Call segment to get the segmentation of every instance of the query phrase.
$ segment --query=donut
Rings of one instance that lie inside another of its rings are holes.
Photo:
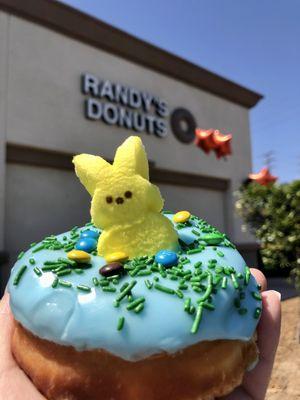
[[[245,373],[258,362],[258,351],[256,343],[256,329],[262,310],[262,300],[259,287],[242,257],[228,237],[202,219],[186,210],[174,212],[163,210],[163,202],[158,188],[149,182],[147,157],[139,137],[129,137],[117,150],[113,165],[98,157],[85,154],[74,157],[75,172],[92,197],[91,208],[92,221],[81,227],[76,226],[62,234],[49,236],[20,254],[12,270],[8,285],[11,309],[14,317],[14,328],[12,338],[12,352],[17,362],[39,390],[50,400],[70,399],[113,400],[209,400],[228,394],[241,384]]]

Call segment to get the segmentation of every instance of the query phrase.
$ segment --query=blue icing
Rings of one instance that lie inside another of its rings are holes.
[[[55,261],[60,257],[66,258],[66,253],[63,249],[57,250],[42,250],[32,253],[37,246],[27,251],[16,263],[12,271],[8,286],[12,311],[16,319],[31,332],[42,338],[64,345],[71,345],[80,350],[102,348],[126,360],[135,361],[163,351],[172,353],[203,340],[231,339],[250,340],[259,321],[253,317],[256,308],[261,307],[261,302],[252,296],[252,292],[257,292],[257,285],[252,275],[247,286],[243,286],[243,280],[239,280],[246,295],[241,303],[248,311],[246,315],[240,315],[233,301],[239,296],[239,291],[235,289],[229,276],[226,290],[218,287],[217,293],[212,295],[215,311],[204,310],[202,320],[196,335],[190,332],[194,317],[183,310],[185,300],[188,296],[196,307],[196,301],[204,294],[194,292],[189,285],[188,290],[183,290],[184,299],[162,292],[153,288],[149,290],[143,282],[147,279],[154,283],[153,277],[158,275],[160,284],[176,290],[179,282],[162,276],[158,273],[147,276],[122,276],[116,293],[103,292],[101,288],[93,286],[93,277],[102,278],[99,274],[99,269],[106,264],[105,260],[98,256],[91,255],[91,266],[81,274],[74,273],[60,278],[73,284],[72,288],[67,288],[59,285],[55,288],[51,287],[56,275],[52,272],[44,272],[39,278],[32,269],[36,266],[43,267],[45,261]],[[209,260],[216,259],[218,266],[233,266],[237,273],[245,273],[245,261],[234,248],[221,246],[208,246],[200,253],[184,255],[189,262],[184,265],[184,270],[194,270],[193,264],[202,261],[202,271],[209,270]],[[142,296],[146,298],[144,310],[139,314],[126,310],[127,301],[125,299],[117,308],[112,305],[122,285],[134,279],[138,282],[131,293],[136,297]],[[179,237],[184,243],[189,244],[200,238],[192,232],[195,226],[188,226],[178,230]],[[13,285],[13,281],[21,265],[27,265],[27,269],[17,286]],[[58,240],[62,242],[70,239],[75,233],[71,231],[57,236]],[[122,331],[117,330],[118,319],[125,315],[125,324]],[[75,287],[79,284],[91,287],[91,292],[82,292]],[[36,265],[30,265],[29,258],[35,258]],[[76,232],[87,231],[85,226]],[[221,250],[222,256],[217,255],[217,250]],[[167,215],[171,220],[173,215]]]

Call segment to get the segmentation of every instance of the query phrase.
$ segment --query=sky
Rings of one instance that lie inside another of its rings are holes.
[[[140,0],[65,0],[64,2],[140,38],[264,95],[264,99],[251,111],[250,116],[253,162],[254,173],[265,165],[265,153],[272,152],[272,174],[279,176],[281,183],[300,178],[300,23],[300,0]]]

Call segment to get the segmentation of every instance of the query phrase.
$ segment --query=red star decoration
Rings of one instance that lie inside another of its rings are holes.
[[[199,147],[206,153],[209,153],[212,149],[218,158],[224,157],[227,155],[232,154],[231,147],[232,134],[223,135],[219,130],[215,130],[211,129],[207,130],[197,128],[195,132],[195,144]]]
[[[276,182],[278,178],[277,176],[272,175],[267,167],[263,167],[257,174],[249,174],[248,177],[251,181],[257,182],[258,184],[266,186],[268,184]]]

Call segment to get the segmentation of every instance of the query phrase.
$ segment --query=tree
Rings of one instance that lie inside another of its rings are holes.
[[[261,254],[263,263],[266,268],[291,268],[291,275],[295,280],[296,286],[300,288],[300,179],[287,184],[271,184],[263,186],[255,182],[248,182],[243,185],[237,193],[238,199],[236,203],[237,212],[241,216],[249,230],[259,239],[261,246]]]

